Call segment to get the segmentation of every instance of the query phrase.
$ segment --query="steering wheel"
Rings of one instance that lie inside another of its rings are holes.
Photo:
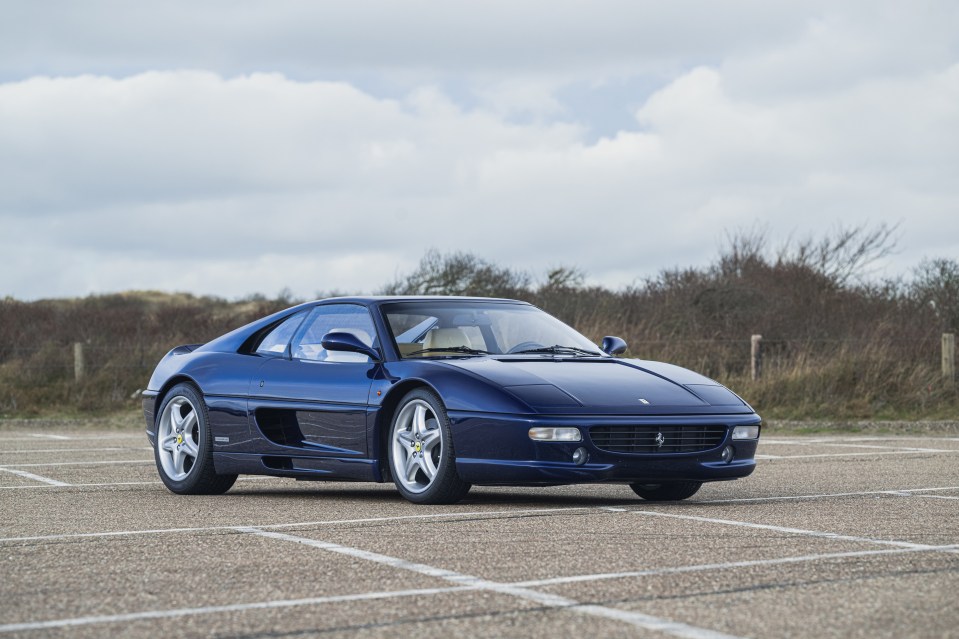
[[[506,354],[514,354],[520,351],[532,349],[537,348],[543,348],[544,345],[534,341],[526,341],[518,344],[508,350]]]

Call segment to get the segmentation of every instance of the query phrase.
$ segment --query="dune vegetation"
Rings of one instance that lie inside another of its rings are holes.
[[[941,334],[959,332],[959,261],[949,258],[929,259],[896,278],[875,278],[869,267],[893,249],[894,228],[838,230],[827,237],[788,242],[774,248],[762,233],[742,233],[729,237],[710,264],[702,267],[670,268],[618,290],[588,284],[585,272],[564,265],[539,276],[493,263],[476,254],[427,252],[415,270],[383,286],[380,293],[480,295],[524,299],[554,314],[597,342],[605,335],[619,335],[629,343],[628,357],[667,361],[700,371],[737,391],[763,415],[774,419],[956,419],[959,403],[955,382],[944,381],[941,371]],[[260,295],[238,300],[143,291],[27,302],[8,298],[0,302],[0,415],[7,417],[112,413],[137,407],[136,392],[144,387],[156,362],[173,346],[203,341],[296,302],[288,293],[269,298]],[[751,378],[750,336],[763,336],[763,370],[760,379]],[[84,377],[75,380],[74,343],[83,343]]]

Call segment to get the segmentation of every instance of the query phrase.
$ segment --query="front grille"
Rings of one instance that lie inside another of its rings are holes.
[[[637,453],[644,454],[700,452],[718,447],[725,438],[727,427],[719,425],[658,425],[624,425],[622,426],[593,426],[589,431],[593,444],[599,449],[616,453]]]

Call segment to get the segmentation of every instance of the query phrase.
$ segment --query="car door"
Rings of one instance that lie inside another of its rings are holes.
[[[377,364],[364,354],[324,350],[321,344],[322,337],[331,331],[350,332],[375,349],[380,345],[369,310],[362,305],[342,303],[320,305],[314,308],[293,336],[285,353],[267,359],[254,377],[250,392],[251,421],[254,431],[287,456],[291,454],[290,448],[297,448],[296,455],[347,457],[368,457],[367,418],[370,388]]]

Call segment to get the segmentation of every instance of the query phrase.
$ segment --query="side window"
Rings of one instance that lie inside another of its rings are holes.
[[[284,355],[292,337],[309,311],[302,311],[295,314],[282,322],[271,331],[262,339],[255,352],[258,354],[271,355]]]
[[[370,358],[366,354],[340,351],[326,351],[321,344],[322,339],[327,333],[335,331],[351,333],[368,346],[378,348],[375,329],[369,313],[365,307],[353,304],[333,304],[315,307],[294,341],[292,352],[293,357],[301,360],[348,362],[369,362]]]

